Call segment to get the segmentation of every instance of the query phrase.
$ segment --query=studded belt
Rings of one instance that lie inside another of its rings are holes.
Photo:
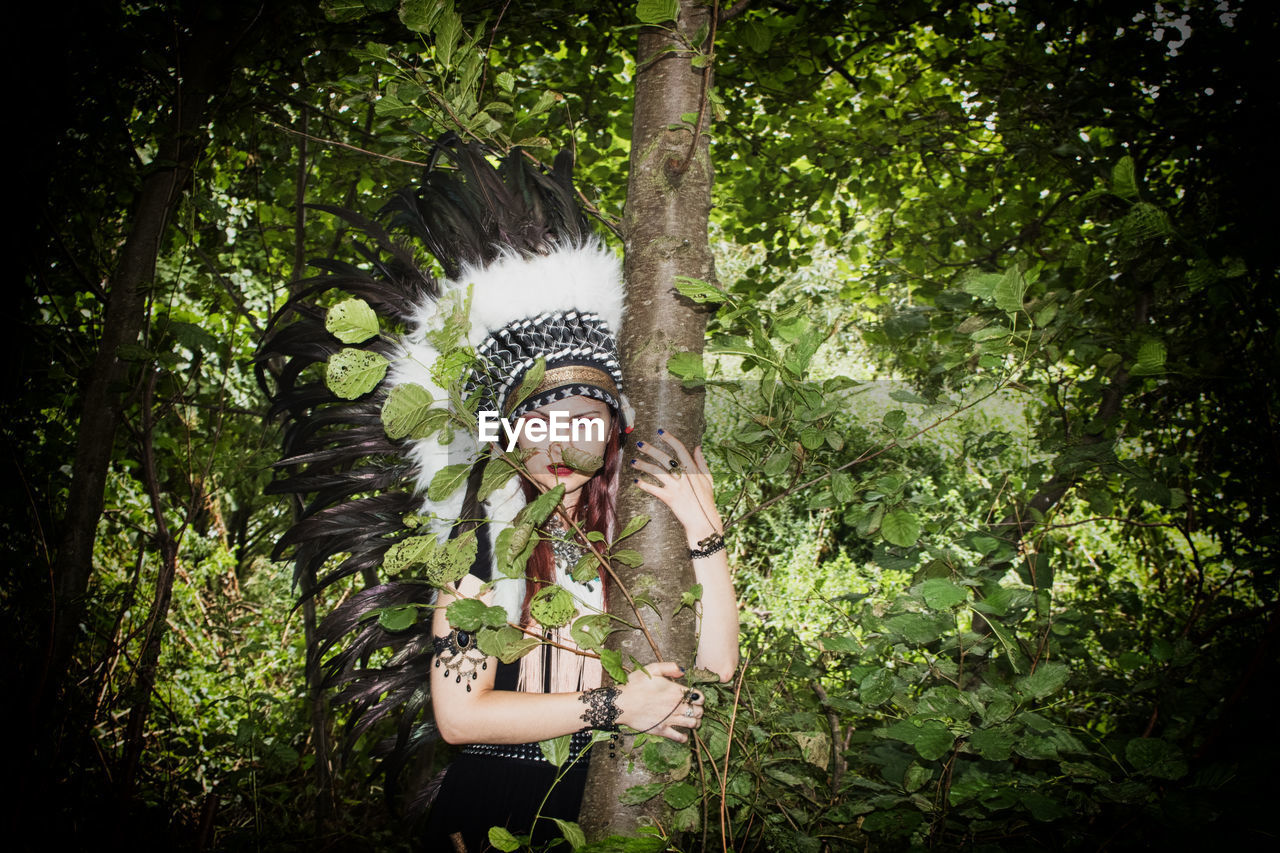
[[[465,746],[460,753],[466,755],[505,759],[515,759],[546,762],[546,759],[538,742],[513,744],[474,744]],[[573,734],[570,741],[570,760],[577,758],[590,745],[592,738],[592,731],[581,731]]]

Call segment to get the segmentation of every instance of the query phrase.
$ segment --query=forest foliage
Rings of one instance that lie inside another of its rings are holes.
[[[1275,752],[1268,687],[1279,674],[1276,503],[1280,356],[1270,145],[1277,24],[1262,2],[809,2],[716,4],[717,29],[680,59],[714,71],[704,116],[686,115],[685,132],[709,127],[716,188],[711,226],[719,280],[672,283],[710,315],[705,357],[673,358],[670,381],[707,390],[708,448],[742,605],[743,666],[732,684],[706,684],[710,713],[693,748],[640,738],[635,755],[659,780],[627,792],[633,803],[663,801],[664,823],[618,849],[1089,849],[1206,840],[1256,846],[1275,834],[1265,807]],[[670,22],[674,1],[620,4],[361,0],[260,4],[229,2],[88,4],[72,22],[40,21],[69,57],[42,83],[58,109],[34,118],[32,162],[21,180],[41,209],[20,227],[23,278],[0,422],[11,474],[3,519],[5,636],[15,664],[11,731],[31,731],[11,808],[52,819],[54,836],[165,840],[186,847],[405,846],[410,831],[390,821],[366,741],[342,759],[343,725],[308,684],[306,647],[317,617],[360,586],[348,580],[299,607],[290,567],[272,551],[293,510],[265,493],[280,442],[250,365],[264,330],[313,256],[353,257],[342,221],[305,205],[339,205],[371,214],[424,165],[432,141],[448,130],[545,161],[572,146],[585,205],[612,236],[623,221],[636,31]],[[154,273],[137,284],[137,335],[113,350],[118,424],[83,418],[87,383],[113,324],[150,177],[186,170],[155,232]],[[85,436],[106,442],[101,517],[89,519],[93,558],[72,602],[59,566]]]

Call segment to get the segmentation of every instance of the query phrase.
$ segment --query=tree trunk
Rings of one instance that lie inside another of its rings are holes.
[[[126,798],[132,795],[142,754],[145,747],[145,726],[149,716],[172,596],[178,557],[179,541],[170,528],[165,515],[165,507],[158,476],[154,447],[155,426],[152,416],[153,398],[157,375],[152,370],[145,381],[142,398],[141,455],[143,481],[148,493],[155,526],[154,539],[161,559],[138,665],[133,675],[132,702],[127,719],[120,793]],[[189,507],[188,516],[195,508]]]
[[[102,514],[105,483],[125,399],[121,387],[127,371],[118,353],[121,346],[136,343],[145,321],[147,287],[152,285],[170,217],[182,199],[196,160],[208,142],[204,126],[208,117],[210,84],[228,71],[226,40],[220,30],[194,38],[180,50],[186,73],[176,82],[168,126],[149,174],[141,183],[130,229],[107,287],[108,299],[100,344],[81,394],[78,432],[68,500],[54,566],[54,622],[49,667],[37,696],[51,700],[69,663],[92,570],[92,556],[98,522]]]
[[[707,234],[713,177],[706,133],[696,133],[683,114],[697,113],[701,129],[709,123],[709,109],[703,109],[710,84],[710,69],[695,68],[687,45],[701,27],[711,28],[711,7],[690,0],[681,0],[678,27],[684,41],[668,30],[647,26],[639,36],[629,186],[623,226],[626,252],[627,308],[620,339],[625,389],[637,413],[633,440],[654,441],[658,427],[668,430],[692,448],[700,443],[704,427],[702,390],[688,391],[666,371],[666,362],[676,352],[703,352],[706,312],[677,293],[673,286],[676,275],[714,281],[714,265]],[[682,527],[659,502],[624,481],[618,514],[623,520],[643,513],[653,520],[633,541],[646,559],[640,568],[614,567],[632,594],[644,594],[656,603],[661,617],[644,607],[640,611],[664,658],[691,668],[694,656],[694,620],[688,608],[672,619],[682,593],[694,583]],[[622,806],[618,797],[630,786],[655,781],[639,760],[631,772],[623,749],[614,760],[599,748],[593,754],[581,820],[589,839],[630,832],[659,815],[664,806],[659,796],[640,806]],[[609,646],[643,663],[654,661],[654,653],[640,631],[622,631],[611,636]],[[616,610],[626,605],[610,583],[609,600]]]

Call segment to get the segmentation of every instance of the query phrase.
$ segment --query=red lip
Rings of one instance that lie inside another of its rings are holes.
[[[574,473],[572,468],[564,465],[548,465],[547,467],[548,471],[558,478],[571,476]]]

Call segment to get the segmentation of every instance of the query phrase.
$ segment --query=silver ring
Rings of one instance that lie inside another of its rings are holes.
[[[691,708],[686,708],[684,712],[684,716],[688,718],[693,718],[695,715],[694,710],[690,707]]]

